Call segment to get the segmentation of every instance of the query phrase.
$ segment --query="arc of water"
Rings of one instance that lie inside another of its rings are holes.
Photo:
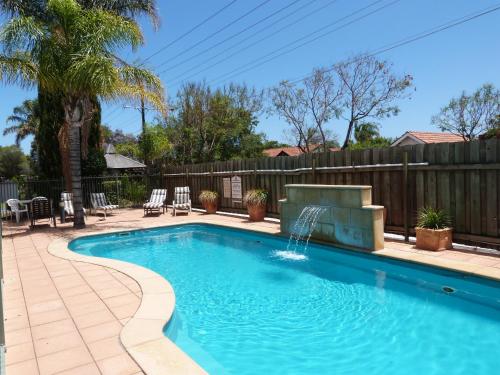
[[[294,225],[294,226],[290,234],[289,241],[287,247],[287,251],[291,251],[291,247],[293,242],[293,252],[296,252],[300,244],[305,241],[304,252],[308,251],[307,250],[308,244],[315,227],[316,226],[320,216],[326,211],[326,208],[321,206],[306,206],[302,211]],[[306,226],[309,226],[306,233]]]

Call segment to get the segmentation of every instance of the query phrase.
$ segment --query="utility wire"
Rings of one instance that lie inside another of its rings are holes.
[[[304,46],[346,27],[380,11],[401,1],[402,0],[396,0],[392,1],[358,17],[320,35],[308,40],[307,39],[314,35],[339,23],[344,20],[364,11],[373,6],[383,1],[384,0],[378,0],[366,6],[361,8],[322,27],[277,49],[258,58],[242,66],[220,76],[211,81],[210,83],[221,80],[223,82],[233,77],[253,69]],[[289,49],[285,49],[290,47],[306,39],[306,41]],[[271,56],[284,49],[285,51],[272,57]]]
[[[406,45],[428,37],[438,33],[458,26],[496,11],[500,10],[500,3],[497,4],[482,10],[444,23],[427,30],[404,38],[376,49],[362,56],[374,56]],[[301,78],[293,80],[290,80],[290,83],[295,84],[312,76],[309,73]],[[327,72],[334,70],[333,67],[324,71]],[[349,62],[354,62],[359,59],[354,59]]]
[[[249,15],[265,5],[272,0],[266,0],[256,6],[237,18],[207,36],[179,53],[171,59],[165,61],[154,68],[157,69],[161,67],[171,61],[176,59],[192,50],[194,48],[200,45],[213,37],[231,26]]]
[[[187,79],[190,79],[195,76],[225,62],[229,59],[270,38],[306,19],[312,15],[317,13],[332,5],[339,0],[333,0],[315,9],[295,20],[274,31],[270,34],[251,43],[242,47],[235,52],[225,57],[206,67],[191,74],[187,78],[183,77],[200,66],[196,65],[178,75],[176,81],[170,84],[175,85]],[[274,26],[283,20],[295,14],[304,8],[317,1],[318,0],[313,0],[299,8],[275,21],[274,23],[261,29],[253,34],[243,39],[210,58],[204,60],[204,63],[211,61],[236,47],[241,46],[242,43],[250,39],[264,31],[268,31],[270,26]]]
[[[224,6],[196,25],[179,36],[175,39],[144,59],[141,64],[142,65],[168,48],[184,38],[199,28],[231,6],[239,0],[234,0]]]
[[[230,40],[231,40],[249,30],[261,23],[271,18],[285,10],[291,7],[297,3],[303,0],[294,0],[285,6],[264,17],[250,25],[222,40],[189,57],[163,70],[158,74],[164,74],[164,73],[193,60],[193,59],[202,55],[225,43]]]

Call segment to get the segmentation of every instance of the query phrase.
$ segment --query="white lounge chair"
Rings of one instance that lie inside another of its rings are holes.
[[[8,199],[6,202],[9,207],[10,207],[11,213],[14,213],[16,217],[16,222],[19,224],[22,213],[26,213],[28,219],[30,218],[29,213],[28,207],[22,208],[19,200],[17,199]]]
[[[106,218],[107,212],[110,211],[110,212],[114,210],[119,208],[119,206],[117,205],[110,204],[107,200],[104,193],[91,193],[91,200],[92,208],[96,214],[98,210],[102,210],[104,214],[104,218]]]
[[[61,221],[64,222],[66,217],[74,217],[73,197],[72,193],[66,192],[62,192],[61,195],[61,201],[63,204],[63,209],[62,214]],[[83,211],[85,215],[87,214],[85,208],[83,208]]]
[[[176,211],[178,210],[191,212],[192,208],[191,206],[190,191],[189,187],[175,187],[174,193],[173,210],[173,215],[176,216]]]
[[[144,217],[149,213],[156,211],[160,212],[161,208],[165,214],[166,207],[167,189],[153,189],[151,195],[150,200],[143,204],[144,212]]]

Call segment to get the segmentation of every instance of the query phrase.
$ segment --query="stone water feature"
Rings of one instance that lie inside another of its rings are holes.
[[[289,247],[293,244],[294,236],[306,233],[313,239],[330,242],[336,245],[359,248],[372,251],[384,248],[383,206],[372,205],[371,186],[333,185],[322,185],[290,184],[285,186],[287,199],[280,200],[281,214],[281,232],[291,236]],[[303,220],[304,211],[316,213],[315,220]]]

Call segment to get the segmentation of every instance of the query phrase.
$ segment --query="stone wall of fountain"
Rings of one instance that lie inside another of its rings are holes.
[[[307,206],[320,206],[324,208],[323,213],[319,216],[311,233],[311,238],[332,243],[341,246],[354,247],[369,250],[378,250],[384,248],[383,207],[372,205],[371,186],[329,185],[316,185],[293,184],[285,186],[287,198],[280,201],[281,215],[281,232],[288,235],[293,234],[298,218]]]

